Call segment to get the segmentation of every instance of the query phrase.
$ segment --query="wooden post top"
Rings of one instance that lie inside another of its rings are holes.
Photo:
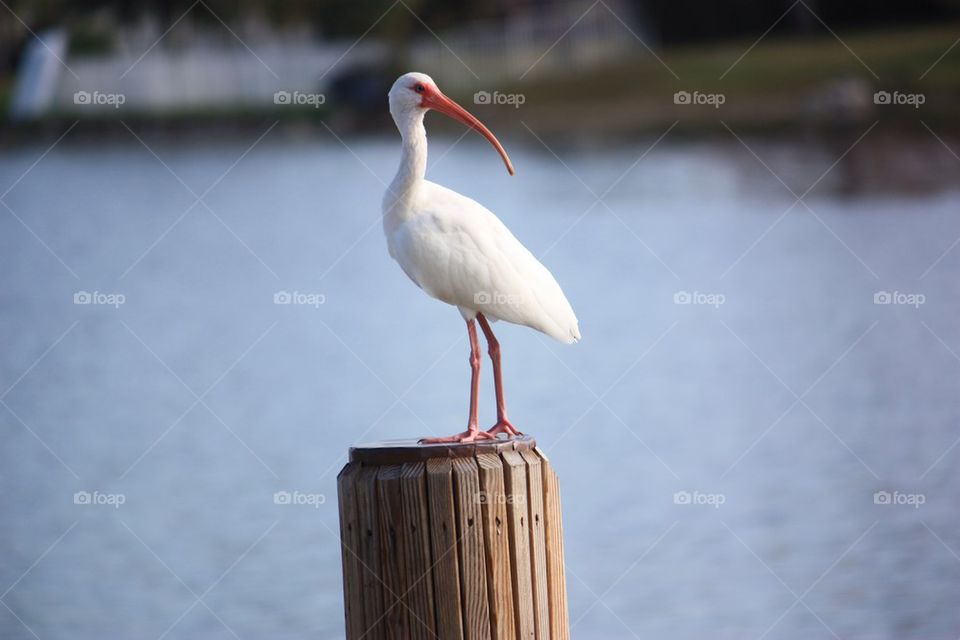
[[[385,440],[353,446],[349,451],[349,461],[377,465],[400,464],[410,462],[420,462],[435,458],[452,458],[471,457],[482,454],[497,454],[507,451],[533,451],[537,443],[532,436],[522,435],[514,437],[466,443],[421,444],[417,439],[405,439]]]

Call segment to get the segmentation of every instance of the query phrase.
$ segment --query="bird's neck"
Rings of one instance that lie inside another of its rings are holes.
[[[402,147],[400,165],[396,175],[389,187],[385,199],[384,212],[394,210],[409,202],[413,196],[417,186],[422,182],[425,176],[427,156],[427,141],[425,129],[423,123],[423,112],[412,117],[400,127],[402,138]]]

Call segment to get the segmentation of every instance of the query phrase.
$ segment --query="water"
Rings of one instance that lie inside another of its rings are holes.
[[[960,631],[959,433],[960,325],[958,191],[907,194],[849,189],[849,158],[824,177],[801,204],[735,141],[671,144],[668,139],[625,174],[651,141],[610,149],[555,148],[571,171],[534,140],[506,141],[519,174],[511,180],[482,141],[433,141],[431,178],[483,201],[553,270],[579,314],[584,341],[569,348],[523,328],[495,325],[504,346],[508,401],[515,424],[538,437],[562,479],[571,614],[575,638],[956,638]],[[388,258],[379,225],[379,200],[398,155],[394,138],[348,139],[356,158],[328,135],[293,141],[274,131],[237,162],[254,140],[187,145],[144,136],[163,163],[133,139],[99,144],[64,141],[24,175],[44,148],[13,150],[0,159],[0,183],[11,211],[0,211],[0,310],[2,395],[0,629],[2,638],[333,638],[343,636],[335,478],[351,442],[453,432],[464,426],[468,375],[466,336],[457,312],[425,297]],[[845,148],[749,143],[800,196]],[[880,291],[925,295],[922,306],[873,304]],[[124,295],[122,306],[73,304],[79,291]],[[326,496],[319,506],[274,504],[279,490]],[[315,294],[318,306],[273,304],[279,291]],[[493,423],[493,400],[486,369],[481,422]],[[74,493],[84,491],[122,506],[74,504]],[[923,505],[875,505],[877,490]],[[674,304],[681,291],[697,302],[722,304]],[[676,493],[703,504],[676,504]]]

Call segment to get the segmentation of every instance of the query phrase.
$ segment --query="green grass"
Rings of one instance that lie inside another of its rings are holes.
[[[724,94],[727,101],[721,115],[762,126],[776,119],[791,118],[791,107],[799,113],[811,96],[841,79],[858,78],[876,90],[926,93],[928,99],[922,110],[932,118],[953,119],[960,91],[960,44],[928,71],[960,36],[960,24],[931,27],[840,34],[849,49],[824,30],[823,37],[779,39],[769,36],[743,55],[755,41],[747,40],[716,45],[666,49],[657,54],[679,79],[654,57],[640,50],[635,56],[577,75],[531,79],[502,90],[525,93],[527,100],[523,113],[577,111],[582,122],[592,111],[606,119],[620,104],[625,112],[633,104],[637,123],[653,124],[674,119],[695,120],[718,115],[710,107],[676,108],[672,103],[673,92],[681,90]],[[887,108],[883,115],[892,118],[916,116],[915,110]],[[629,114],[622,113],[623,120],[630,121]]]

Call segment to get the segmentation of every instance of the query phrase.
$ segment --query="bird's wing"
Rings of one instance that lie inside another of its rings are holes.
[[[488,317],[531,327],[567,344],[580,338],[576,316],[552,274],[522,245],[496,216],[475,201],[436,184],[425,181],[415,214],[398,227],[392,239],[397,260],[411,279],[432,296],[459,307],[484,313]]]

